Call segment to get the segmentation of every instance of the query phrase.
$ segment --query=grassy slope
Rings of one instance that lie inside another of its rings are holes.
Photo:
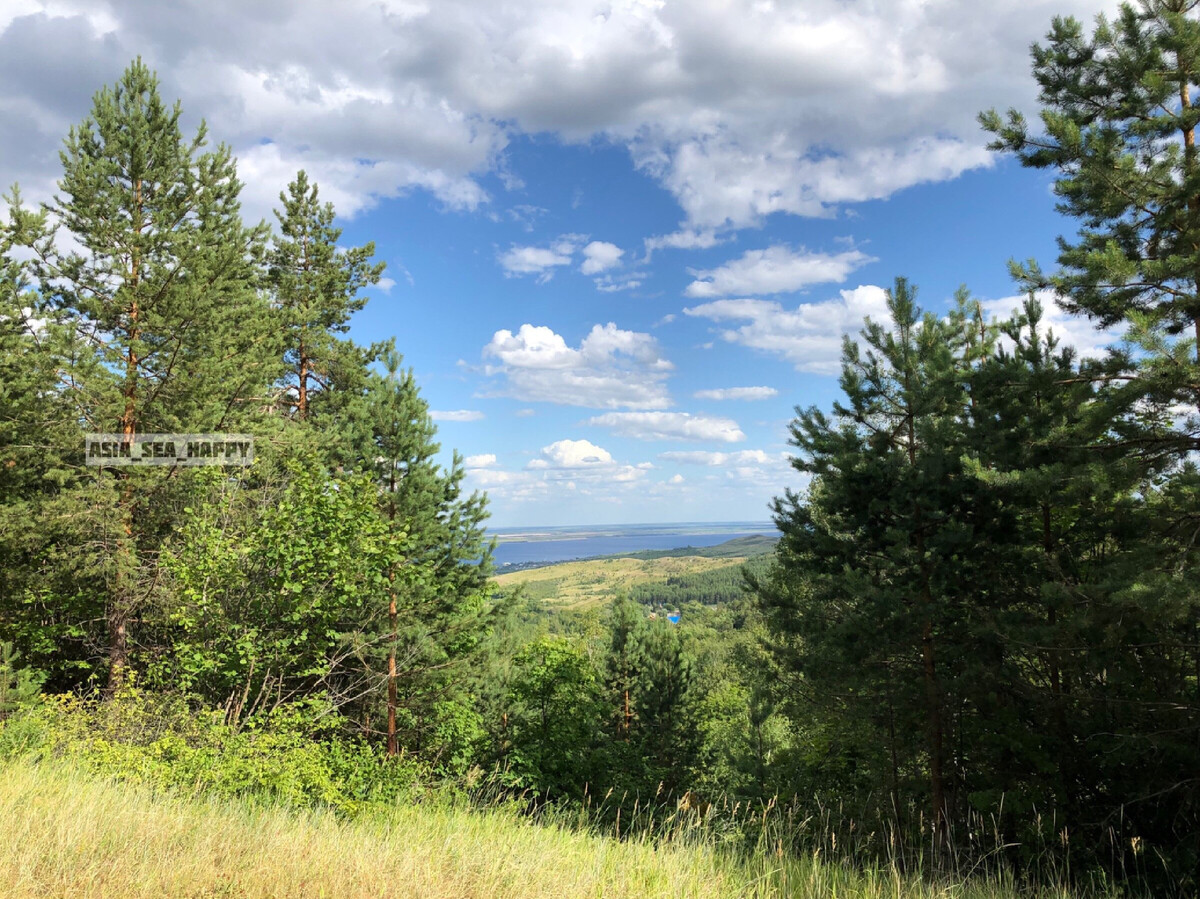
[[[241,897],[259,899],[390,897],[519,899],[593,897],[829,897],[848,899],[1010,899],[1018,894],[1009,886],[990,882],[928,886],[886,869],[854,874],[810,859],[782,863],[773,855],[742,864],[705,846],[688,846],[685,839],[657,847],[534,824],[503,811],[470,811],[431,807],[400,807],[385,818],[349,822],[324,814],[155,794],[144,788],[92,779],[64,767],[38,767],[19,761],[0,766],[0,890],[7,899],[66,897],[141,899],[168,897]]]
[[[526,594],[536,599],[544,599],[568,608],[585,608],[609,602],[617,594],[639,584],[664,583],[668,578],[739,566],[747,560],[742,557],[671,556],[650,559],[632,558],[605,558],[563,563],[501,575],[494,579],[502,588],[524,584]]]

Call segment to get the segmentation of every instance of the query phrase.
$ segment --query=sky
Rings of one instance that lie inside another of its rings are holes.
[[[92,94],[139,55],[158,72],[165,98],[180,100],[189,130],[205,119],[213,140],[229,143],[238,159],[246,218],[272,220],[279,193],[302,167],[337,210],[346,247],[371,242],[388,269],[350,330],[362,343],[394,337],[436,418],[445,461],[455,449],[465,458],[468,488],[488,491],[494,527],[768,520],[770,499],[805,483],[789,464],[788,426],[798,407],[829,407],[836,397],[841,338],[884,316],[884,291],[898,275],[911,279],[925,308],[944,312],[961,284],[998,316],[1018,303],[1007,260],[1035,258],[1053,266],[1056,236],[1076,227],[1056,213],[1051,178],[990,152],[975,116],[986,108],[1038,111],[1028,52],[1058,14],[1090,21],[1117,4],[1098,0],[540,0],[158,2],[0,0],[0,184],[19,183],[27,200],[53,194],[62,139],[89,111]],[[1087,354],[1108,342],[1086,322],[1053,310],[1048,320],[1056,336]]]

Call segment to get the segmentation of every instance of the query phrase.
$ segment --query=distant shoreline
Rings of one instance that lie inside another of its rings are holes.
[[[694,522],[633,525],[537,527],[492,529],[490,533],[500,544],[557,541],[644,536],[687,536],[755,533],[772,534],[777,532],[773,522],[753,522]]]
[[[751,530],[744,527],[719,530],[705,529],[690,531],[669,530],[665,531],[636,530],[614,534],[582,535],[576,532],[559,538],[511,540],[497,544],[493,559],[497,570],[505,572],[573,561],[582,561],[600,558],[672,555],[685,551],[689,555],[704,555],[712,553],[714,548],[735,544],[766,542],[772,545],[779,535],[774,528],[758,528]]]

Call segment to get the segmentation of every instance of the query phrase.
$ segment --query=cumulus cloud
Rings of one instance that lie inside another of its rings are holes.
[[[585,236],[576,234],[563,235],[547,246],[529,246],[513,245],[505,252],[498,254],[497,259],[508,278],[536,274],[538,283],[545,283],[552,279],[555,269],[572,265],[582,255],[579,273],[593,277],[596,288],[602,292],[613,292],[638,288],[645,276],[639,272],[621,272],[613,270],[621,268],[624,250],[612,243],[594,240],[584,244]]]
[[[580,268],[581,273],[587,275],[595,275],[619,265],[624,252],[621,248],[612,243],[601,241],[593,241],[584,246],[582,252],[585,259]]]
[[[576,440],[564,439],[551,444],[542,449],[540,458],[532,460],[527,467],[531,469],[572,469],[603,468],[613,465],[613,457],[608,451],[585,440]]]
[[[745,434],[734,420],[680,412],[625,412],[621,413],[609,413],[589,418],[588,425],[608,427],[617,435],[644,440],[668,440],[738,442],[745,440]]]
[[[761,450],[746,450],[735,452],[678,451],[660,454],[659,458],[672,463],[699,466],[714,472],[703,477],[706,483],[714,486],[721,483],[737,489],[767,488],[779,491],[782,486],[796,483],[796,474],[789,455],[783,452],[768,452]]]
[[[628,464],[618,462],[607,450],[586,440],[563,439],[543,447],[538,455],[520,471],[499,470],[491,466],[467,467],[467,478],[470,488],[487,490],[492,496],[519,502],[557,497],[561,499],[577,491],[591,498],[609,501],[618,499],[637,482],[643,480],[654,467],[652,463]]]
[[[478,469],[489,468],[495,466],[497,462],[497,456],[494,454],[478,454],[465,457],[463,466],[467,469]]]
[[[717,401],[734,400],[752,401],[769,399],[777,395],[779,391],[775,388],[764,386],[755,386],[751,387],[742,387],[700,390],[692,395],[697,399],[704,399]]]
[[[784,245],[775,245],[765,249],[747,251],[741,257],[713,270],[691,270],[696,279],[684,290],[687,296],[697,298],[723,297],[733,295],[765,295],[795,291],[813,284],[844,281],[851,272],[874,259],[855,249],[836,254],[814,253],[801,248],[793,249]]]
[[[781,356],[794,364],[797,370],[820,374],[834,374],[839,371],[843,335],[857,335],[867,316],[879,322],[887,320],[886,294],[882,287],[868,285],[841,291],[838,299],[802,304],[790,311],[777,302],[755,299],[722,299],[683,310],[687,315],[705,318],[719,323],[746,322],[738,327],[726,327],[720,334],[726,341]]]
[[[475,410],[431,410],[429,414],[434,421],[447,422],[472,422],[482,420],[485,416],[483,412]]]
[[[515,334],[508,330],[497,331],[482,353],[486,363],[485,374],[502,380],[501,393],[524,401],[539,401],[596,408],[663,409],[672,404],[664,382],[674,366],[662,356],[657,342],[648,334],[619,329],[611,322],[605,325],[595,325],[577,348],[569,346],[564,338],[548,327],[523,324]]]
[[[512,245],[509,250],[498,255],[498,262],[504,270],[507,277],[535,274],[539,276],[539,283],[544,283],[553,277],[553,268],[570,265],[578,246],[577,239],[573,236],[569,235],[561,237],[549,246],[544,247]]]
[[[427,4],[393,0],[346,0],[331,17],[326,4],[311,0],[262,7],[225,0],[188,4],[96,3],[73,0],[23,0],[0,11],[0,77],[5,83],[0,169],[30,189],[48,189],[57,169],[56,150],[68,126],[86,114],[92,93],[138,53],[163,72],[166,96],[182,98],[189,117],[207,116],[215,138],[229,142],[240,157],[252,215],[265,213],[296,168],[305,167],[345,215],[410,190],[426,190],[450,208],[472,209],[490,200],[481,178],[491,173],[512,184],[504,152],[513,134],[551,133],[569,141],[607,140],[628,147],[635,164],[673,193],[684,213],[677,244],[725,229],[759,224],[769,214],[828,215],[836,205],[883,197],[910,185],[953,177],[990,160],[973,115],[987,106],[1031,106],[1036,88],[1028,76],[1027,46],[1043,34],[1055,13],[1088,18],[1117,6],[1115,0],[993,0],[985,17],[968,0],[879,0],[865,5],[826,0],[784,5],[747,0],[699,0],[682,4],[621,0],[598,7],[590,0],[532,0],[519,4],[456,0]]]

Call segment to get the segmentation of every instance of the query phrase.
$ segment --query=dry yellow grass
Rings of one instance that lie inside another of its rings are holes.
[[[856,870],[810,858],[787,859],[771,851],[744,861],[684,835],[657,846],[643,840],[626,841],[529,821],[503,809],[471,810],[438,806],[401,806],[382,816],[349,821],[327,814],[152,792],[147,788],[92,778],[66,767],[18,760],[0,764],[0,895],[6,899],[156,899],[171,897],[242,899],[418,899],[648,899],[652,897],[721,897],[823,899],[1012,899],[1021,894],[1008,878],[927,883],[885,865]],[[1071,899],[1069,892],[1044,885],[1037,893],[1047,899]]]
[[[557,606],[572,608],[583,608],[609,602],[617,594],[639,584],[664,583],[669,577],[709,572],[743,565],[747,560],[743,558],[713,558],[694,556],[681,556],[655,559],[616,558],[568,562],[501,575],[494,581],[503,588],[525,585],[528,592],[536,598],[543,598]]]
[[[244,897],[252,899],[394,897],[502,899],[506,897],[625,897],[730,895],[740,892],[712,853],[626,843],[529,823],[502,811],[471,811],[424,807],[400,807],[385,820],[346,821],[324,814],[151,794],[144,788],[70,776],[66,770],[17,763],[0,770],[0,894],[7,899],[58,897],[145,899],[168,897]]]

